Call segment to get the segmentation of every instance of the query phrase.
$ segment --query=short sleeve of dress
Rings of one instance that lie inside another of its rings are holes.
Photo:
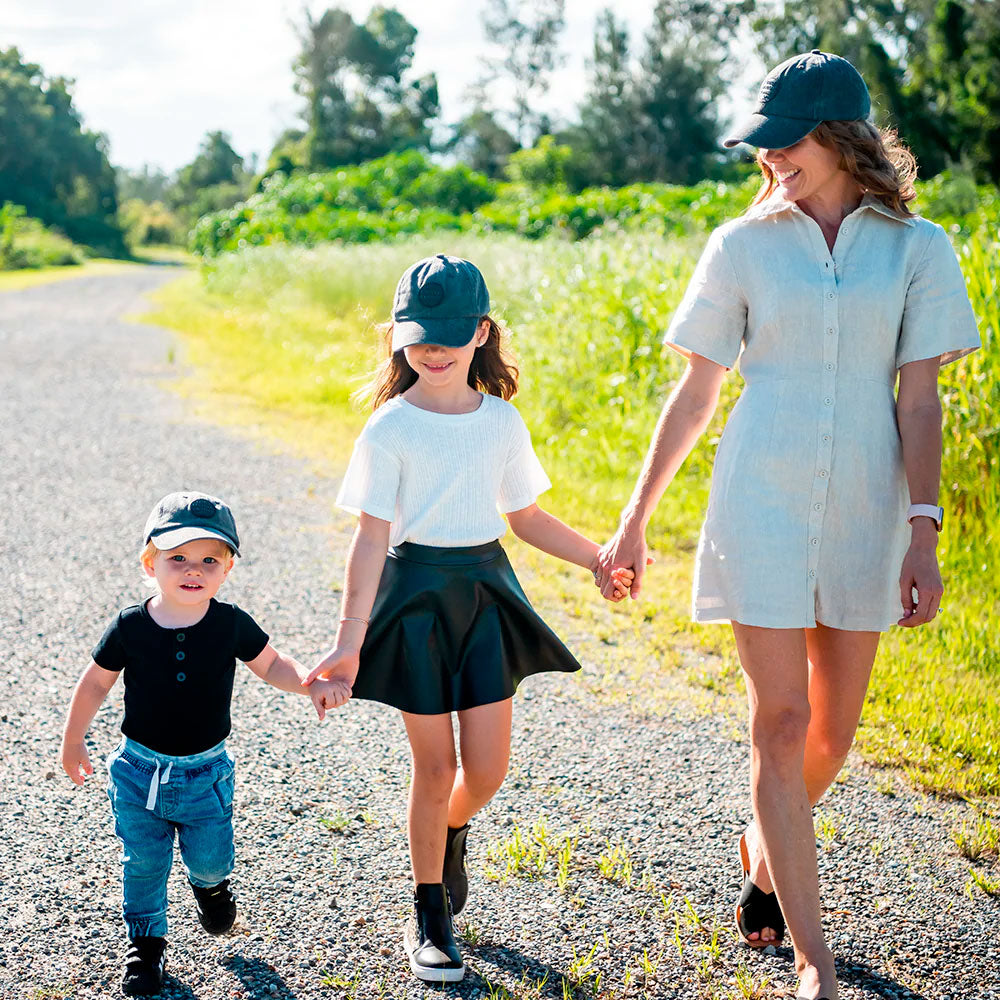
[[[237,606],[233,605],[235,616],[235,647],[234,651],[237,658],[245,662],[255,659],[265,648],[269,641],[269,637],[249,614]]]
[[[664,339],[665,343],[686,357],[696,353],[730,370],[738,359],[747,324],[747,303],[722,235],[717,229],[712,234],[701,256],[681,302],[673,317]]]
[[[362,512],[377,518],[391,522],[395,516],[401,469],[399,460],[363,431],[356,443],[336,501],[338,506],[357,516]]]
[[[534,451],[528,429],[519,413],[511,406],[513,418],[507,458],[498,495],[497,506],[501,513],[505,514],[522,509],[534,503],[538,496],[550,488],[551,483]]]
[[[907,290],[896,355],[896,368],[910,362],[940,356],[942,366],[975,351],[980,345],[976,321],[968,296],[964,278],[954,251],[945,231],[936,224]]]
[[[112,671],[122,671],[127,663],[127,657],[122,637],[121,616],[119,612],[108,626],[92,653],[93,660],[104,669]]]

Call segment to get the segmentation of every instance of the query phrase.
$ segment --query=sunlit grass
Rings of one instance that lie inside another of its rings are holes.
[[[96,258],[77,265],[52,266],[32,269],[0,270],[0,292],[17,290],[69,279],[112,273],[137,266],[134,262],[105,258]]]
[[[279,246],[219,257],[198,281],[193,275],[162,292],[156,321],[180,329],[193,373],[183,383],[219,419],[276,433],[293,447],[341,469],[366,415],[349,398],[376,360],[374,322],[387,318],[396,281],[409,262],[439,250],[467,256],[481,266],[493,294],[494,312],[507,322],[523,377],[517,402],[555,486],[541,504],[600,542],[609,537],[632,487],[662,402],[681,370],[682,360],[661,346],[662,334],[690,276],[701,243],[633,233],[573,242],[445,235],[390,244],[304,248]],[[1000,646],[996,640],[998,604],[989,570],[1000,562],[993,521],[1000,506],[995,415],[1000,409],[1000,311],[995,236],[985,227],[960,249],[985,348],[941,373],[946,423],[942,497],[949,514],[939,548],[948,588],[940,620],[916,631],[893,629],[884,639],[862,721],[859,745],[870,760],[903,768],[918,785],[948,795],[1000,795]],[[687,697],[736,712],[739,673],[729,629],[692,625],[688,612],[693,552],[707,496],[714,447],[740,386],[736,375],[727,378],[719,413],[658,508],[648,536],[656,559],[640,601],[613,608],[600,603],[586,574],[512,542],[512,558],[527,571],[530,595],[583,656],[608,666],[603,676],[587,680],[596,696],[649,714],[667,710],[677,700],[679,685]]]

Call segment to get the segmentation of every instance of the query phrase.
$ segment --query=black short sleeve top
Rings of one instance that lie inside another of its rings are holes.
[[[92,653],[94,661],[105,670],[123,671],[125,711],[121,729],[124,734],[156,752],[172,756],[186,756],[210,749],[228,736],[231,728],[230,707],[237,659],[248,661],[258,657],[270,639],[247,612],[234,605],[211,600],[206,616],[190,627],[169,628],[158,625],[150,616],[145,602],[122,609],[110,624]]]

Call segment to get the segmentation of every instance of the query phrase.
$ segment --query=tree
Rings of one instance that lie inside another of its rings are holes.
[[[117,219],[118,205],[114,172],[108,160],[106,139],[99,134],[85,130],[72,102],[71,81],[61,77],[47,78],[39,65],[24,62],[17,48],[0,49],[0,136],[0,204],[7,201],[24,206],[28,214],[64,231],[72,239],[111,254],[125,254],[124,240]]]
[[[500,64],[514,90],[514,107],[510,116],[513,134],[522,146],[527,145],[549,128],[536,108],[536,100],[549,91],[550,75],[565,59],[557,48],[557,40],[565,25],[565,0],[490,0],[483,17],[483,25],[488,40],[498,46],[503,53]],[[501,75],[500,68],[494,68],[488,79],[496,79]]]
[[[306,10],[304,25],[298,29],[300,51],[294,63],[296,93],[305,99],[303,146],[308,167],[315,169],[362,162],[396,150],[429,148],[431,137],[430,123],[440,112],[435,74],[414,78],[408,77],[417,31],[399,11],[376,5],[363,24],[357,24],[346,10],[331,7],[316,19]]]
[[[475,171],[494,179],[501,177],[511,154],[520,148],[517,141],[498,121],[495,113],[480,107],[473,111],[453,126],[452,136],[443,149],[448,152],[452,152]]]
[[[231,207],[249,193],[250,180],[245,169],[243,158],[231,147],[229,134],[221,131],[211,131],[206,134],[194,159],[179,170],[176,179],[168,191],[168,202],[185,225],[190,226],[203,214]]]
[[[638,111],[636,100],[636,84],[630,64],[628,34],[624,25],[618,22],[612,9],[607,8],[599,12],[595,25],[592,55],[588,63],[588,89],[579,110],[579,125],[566,131],[561,138],[574,149],[580,175],[577,185],[601,184],[620,186],[635,179],[635,166],[632,155],[635,149]]]
[[[689,3],[685,0],[657,0],[641,63],[641,74],[637,82],[637,104],[639,111],[638,143],[636,149],[636,173],[645,179],[690,184],[709,176],[718,157],[718,133],[717,99],[725,90],[720,71],[721,60],[707,34],[709,23],[702,10],[706,5]]]

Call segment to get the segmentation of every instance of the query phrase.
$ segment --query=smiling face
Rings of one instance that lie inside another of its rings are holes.
[[[164,601],[180,606],[194,606],[206,603],[217,593],[233,565],[233,556],[225,544],[215,539],[198,539],[169,550],[155,550],[150,558],[144,555],[143,565],[147,575],[154,578]]]
[[[406,361],[426,387],[437,390],[467,384],[469,371],[476,349],[484,344],[489,334],[489,325],[485,322],[480,324],[473,338],[466,345],[456,348],[433,344],[420,344],[408,346],[403,349]]]
[[[837,150],[824,146],[811,135],[806,135],[802,140],[784,149],[759,149],[759,156],[761,161],[775,177],[778,193],[788,200],[797,202],[839,191],[846,184],[852,183],[852,179],[848,173],[840,168],[841,157]]]

